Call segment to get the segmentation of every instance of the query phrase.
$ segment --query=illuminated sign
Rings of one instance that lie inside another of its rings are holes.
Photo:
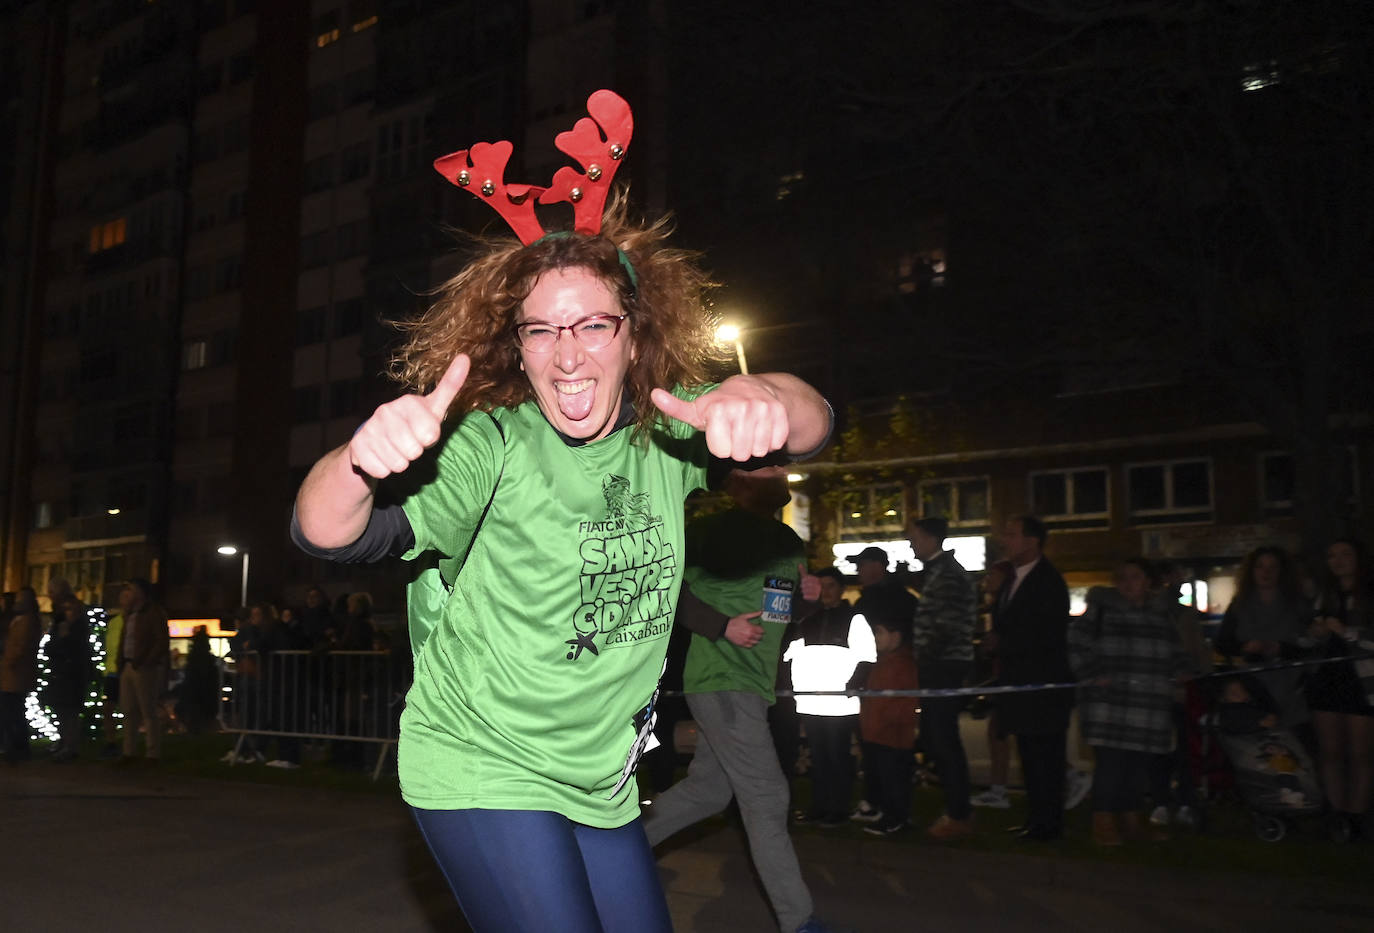
[[[169,636],[173,638],[191,638],[197,627],[204,626],[209,637],[233,637],[237,632],[221,629],[221,619],[175,619],[168,622]]]

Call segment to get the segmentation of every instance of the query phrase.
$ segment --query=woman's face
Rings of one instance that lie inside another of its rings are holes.
[[[1333,576],[1340,578],[1354,576],[1358,571],[1358,559],[1354,548],[1348,542],[1337,542],[1328,547],[1327,558],[1328,567]]]
[[[541,353],[520,349],[521,366],[530,382],[542,413],[560,433],[583,440],[599,440],[611,432],[621,405],[626,376],[635,355],[628,319],[608,346],[589,351],[567,330],[561,331],[554,349]],[[516,314],[516,324],[537,322],[567,327],[594,315],[620,316],[623,312],[615,293],[589,269],[581,268],[550,270],[542,274]]]
[[[1122,596],[1131,602],[1136,603],[1144,601],[1148,591],[1148,579],[1143,569],[1134,564],[1126,564],[1118,568],[1115,577],[1116,587]]]
[[[1279,559],[1274,555],[1267,553],[1260,556],[1255,562],[1252,573],[1255,586],[1262,589],[1271,589],[1278,586],[1281,571]]]

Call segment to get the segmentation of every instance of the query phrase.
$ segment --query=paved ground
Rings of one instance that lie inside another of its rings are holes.
[[[0,929],[7,931],[239,931],[430,931],[466,929],[400,802],[389,796],[181,778],[91,764],[68,767],[33,764],[0,771]],[[1069,859],[980,853],[861,837],[804,832],[794,837],[821,913],[860,931],[1027,931],[1290,930],[1319,925],[1324,933],[1371,929],[1374,891],[1333,893],[1314,883],[1197,879],[1175,872]],[[661,851],[661,870],[679,933],[727,933],[775,930],[736,828],[720,822]]]

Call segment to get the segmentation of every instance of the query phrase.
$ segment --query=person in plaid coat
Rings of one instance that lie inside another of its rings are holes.
[[[1131,559],[1117,568],[1115,588],[1096,588],[1089,593],[1087,609],[1070,628],[1070,661],[1079,680],[1079,713],[1083,739],[1094,748],[1096,767],[1092,791],[1094,840],[1103,845],[1120,845],[1123,827],[1129,836],[1142,835],[1141,812],[1151,756],[1171,750],[1174,739],[1172,708],[1175,686],[1191,665],[1180,640],[1166,598],[1152,594],[1153,568],[1143,559]]]

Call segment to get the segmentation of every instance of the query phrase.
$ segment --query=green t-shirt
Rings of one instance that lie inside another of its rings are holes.
[[[633,444],[629,427],[587,445],[570,446],[555,432],[532,401],[514,408],[467,415],[437,448],[437,453],[413,464],[419,486],[401,501],[417,541],[405,557],[424,561],[410,592],[416,675],[402,717],[398,760],[403,798],[418,808],[548,809],[593,827],[613,828],[631,821],[639,811],[631,776],[648,731],[643,727],[660,677],[680,585],[685,495],[705,483],[706,452],[703,435],[682,424],[655,433],[647,447]]]
[[[805,562],[804,544],[792,529],[779,521],[734,508],[697,519],[687,530],[687,567],[684,576],[694,595],[727,617],[764,609],[765,585],[771,578],[789,582],[793,601],[798,598],[798,564]],[[684,669],[684,692],[693,693],[720,691],[745,691],[758,693],[772,703],[782,640],[791,612],[777,613],[775,603],[767,614],[771,621],[757,620],[766,633],[753,648],[739,648],[722,637],[715,641],[693,634]]]

